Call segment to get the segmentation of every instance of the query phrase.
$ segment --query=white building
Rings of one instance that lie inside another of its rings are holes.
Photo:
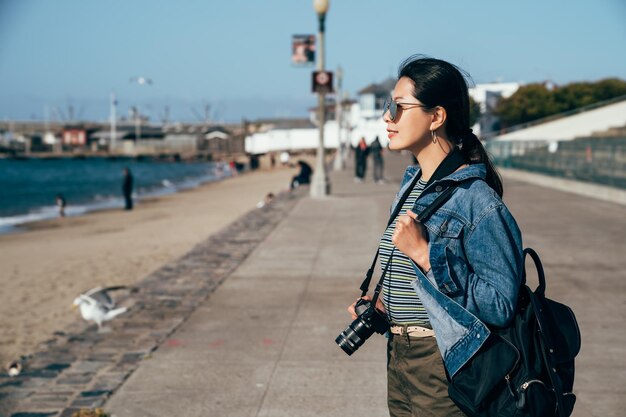
[[[513,82],[505,83],[497,82],[495,83],[489,83],[479,84],[469,89],[469,94],[475,102],[480,105],[481,117],[477,123],[472,127],[475,133],[478,135],[497,130],[497,124],[498,120],[494,113],[495,108],[498,102],[502,98],[508,98],[514,94],[520,87],[520,83]]]

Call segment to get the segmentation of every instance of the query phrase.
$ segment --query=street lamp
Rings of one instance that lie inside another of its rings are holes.
[[[342,171],[345,167],[344,148],[344,144],[342,140],[342,120],[343,116],[342,101],[342,87],[343,71],[340,65],[336,71],[337,82],[336,101],[336,108],[335,112],[338,129],[338,133],[337,140],[338,144],[337,147],[337,151],[335,155],[334,166],[335,171]]]
[[[319,139],[316,162],[316,168],[313,175],[310,191],[311,198],[321,198],[327,196],[330,190],[330,184],[326,174],[324,158],[324,136],[325,114],[325,94],[321,91],[318,95],[318,112],[319,134]],[[313,6],[318,16],[319,25],[318,28],[319,50],[317,54],[318,61],[317,70],[324,71],[324,35],[325,29],[324,25],[326,14],[329,8],[329,0],[313,0]]]

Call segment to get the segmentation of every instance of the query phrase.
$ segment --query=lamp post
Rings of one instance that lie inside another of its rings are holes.
[[[318,98],[318,111],[319,139],[316,162],[316,168],[313,175],[310,191],[311,198],[322,198],[328,195],[330,190],[330,184],[326,175],[324,157],[324,136],[325,114],[325,94],[320,91]],[[318,17],[319,24],[318,28],[319,50],[317,54],[317,71],[324,71],[324,34],[325,30],[324,25],[326,14],[329,8],[329,0],[314,0],[313,5]]]
[[[336,70],[337,81],[336,102],[336,120],[338,128],[338,135],[337,139],[338,143],[334,161],[334,167],[335,171],[342,171],[345,167],[344,148],[344,144],[342,140],[342,119],[343,115],[342,110],[342,85],[343,71],[340,65]]]

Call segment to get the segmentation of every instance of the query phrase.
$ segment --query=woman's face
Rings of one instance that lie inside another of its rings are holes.
[[[414,83],[407,77],[403,77],[398,80],[392,94],[392,99],[397,103],[405,103],[397,106],[398,107],[395,121],[391,120],[391,116],[389,110],[384,113],[383,118],[387,125],[388,139],[389,137],[389,149],[394,150],[411,150],[414,154],[428,144],[431,140],[431,135],[430,130],[433,119],[433,115],[427,112],[421,107],[418,106],[422,104],[413,96]]]

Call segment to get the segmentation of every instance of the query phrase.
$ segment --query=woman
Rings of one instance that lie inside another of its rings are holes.
[[[408,167],[392,209],[398,204],[400,197],[411,190],[398,215],[382,236],[379,248],[382,268],[389,265],[376,308],[386,313],[391,325],[388,343],[388,404],[391,416],[458,416],[463,414],[448,397],[446,371],[451,377],[471,359],[487,338],[490,327],[506,326],[514,315],[523,266],[521,235],[515,221],[501,199],[503,190],[501,181],[479,140],[470,130],[468,89],[464,76],[458,68],[442,60],[412,56],[401,65],[397,82],[383,115],[389,135],[391,150],[410,150],[417,159],[419,165]],[[455,186],[455,191],[442,207],[422,223],[417,222],[416,217],[449,185]],[[445,159],[454,156],[462,160],[458,167],[443,175],[437,169]],[[353,304],[348,311],[356,318]]]

